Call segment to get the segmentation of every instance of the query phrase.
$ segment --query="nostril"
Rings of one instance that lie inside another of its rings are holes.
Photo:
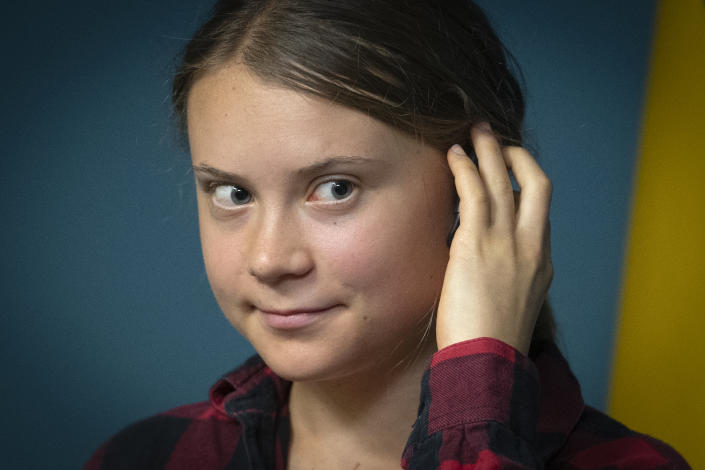
[[[286,278],[295,278],[305,276],[312,271],[314,266],[313,261],[308,253],[300,249],[293,250],[281,251],[274,253],[261,253],[255,254],[251,259],[248,268],[249,274],[261,281],[267,283],[274,283]]]
[[[296,219],[296,211],[287,211],[286,205],[267,210],[261,210],[254,214],[248,225],[247,241],[244,247],[247,251],[247,271],[260,282],[267,283],[275,283],[284,278],[288,278],[304,276],[313,269],[313,257],[308,239],[304,233],[304,221]]]

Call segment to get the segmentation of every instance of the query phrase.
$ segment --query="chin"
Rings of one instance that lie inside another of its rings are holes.
[[[294,340],[281,343],[271,342],[265,345],[252,344],[266,364],[279,376],[286,380],[294,382],[311,382],[333,380],[354,374],[365,368],[362,356],[362,351],[355,349],[346,351],[344,345],[333,346],[327,341],[322,344],[314,342],[298,342]]]
[[[347,375],[345,372],[347,368],[333,358],[321,359],[296,354],[283,356],[283,354],[260,354],[265,363],[273,370],[275,374],[286,380],[294,382],[313,382],[331,380]]]

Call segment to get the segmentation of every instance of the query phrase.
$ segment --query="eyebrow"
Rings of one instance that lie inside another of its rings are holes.
[[[336,168],[343,166],[357,167],[368,166],[387,166],[388,162],[382,160],[359,156],[334,156],[298,169],[295,172],[297,176],[304,176],[327,171],[335,167]],[[206,163],[192,166],[193,172],[206,173],[218,178],[228,180],[239,180],[244,178],[239,175],[216,168]]]

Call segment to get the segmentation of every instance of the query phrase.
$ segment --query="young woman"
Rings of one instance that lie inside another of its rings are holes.
[[[631,431],[583,403],[577,383],[553,342],[553,320],[544,299],[552,277],[548,217],[552,185],[529,153],[521,147],[522,92],[508,65],[508,55],[481,11],[469,1],[413,1],[233,0],[218,2],[211,17],[188,45],[173,85],[173,101],[189,143],[196,182],[202,247],[209,280],[219,305],[234,327],[251,342],[259,354],[212,386],[209,401],[172,410],[128,427],[98,450],[86,468],[230,469],[549,468],[687,468],[686,462],[664,443]],[[513,191],[512,174],[521,190]]]

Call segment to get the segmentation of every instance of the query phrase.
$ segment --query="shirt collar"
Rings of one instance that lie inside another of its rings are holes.
[[[211,387],[209,395],[212,406],[223,415],[233,418],[237,418],[242,421],[257,415],[270,415],[287,406],[291,383],[277,376],[262,360],[259,356],[255,355],[238,368],[225,375]]]
[[[546,460],[561,447],[580,418],[585,407],[578,382],[565,359],[553,342],[545,341],[534,345],[531,356],[538,370],[541,387],[539,417],[537,425],[538,437],[538,447]],[[210,390],[210,401],[213,407],[223,415],[234,418],[246,423],[263,416],[271,417],[287,408],[291,383],[277,376],[262,360],[259,356],[254,356],[240,367],[222,377]]]

